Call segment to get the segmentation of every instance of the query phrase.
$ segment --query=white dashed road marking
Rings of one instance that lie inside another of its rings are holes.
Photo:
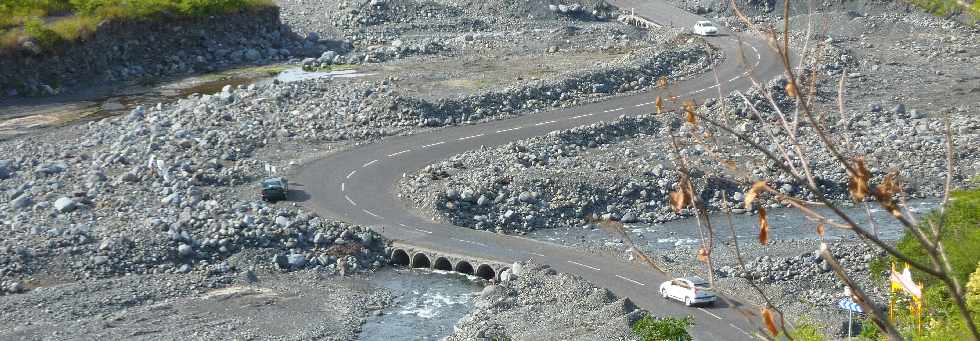
[[[583,264],[574,261],[570,261],[570,260],[566,262],[577,265],[591,269],[595,271],[600,271],[600,269],[598,268]]]
[[[418,228],[410,227],[402,223],[398,223],[399,226],[406,228],[411,228],[421,233],[431,234],[434,232],[426,230],[425,230]]]
[[[455,239],[458,241],[475,245],[483,246],[486,247],[487,245],[482,243],[471,241],[460,239]]]
[[[344,192],[345,190],[345,182],[342,182],[341,185],[341,191]]]
[[[356,172],[356,170],[352,170],[346,177],[348,179],[350,179]]]
[[[698,310],[700,310],[705,313],[710,315],[715,318],[720,320],[723,319],[719,316],[715,314],[714,314],[707,310],[699,307]]]
[[[616,277],[633,283],[641,286],[645,286],[646,284],[640,282],[626,277],[620,275],[616,275]]]
[[[588,116],[588,114],[584,114],[575,116],[568,118],[571,120],[582,118]]]
[[[423,149],[435,146],[440,145],[445,143],[445,141],[440,141],[442,142],[438,142],[431,144],[422,146],[421,148]]]
[[[553,123],[556,123],[556,121],[546,121],[542,122],[535,124],[535,126],[540,126]]]
[[[364,209],[362,209],[363,212],[372,216],[379,219],[383,219],[384,218],[368,210]]]
[[[460,141],[464,140],[476,138],[484,136],[486,134],[480,134],[471,136],[469,136],[456,139]]]
[[[344,196],[347,201],[353,206],[357,206],[357,204],[348,196],[346,195]]]
[[[496,133],[502,133],[517,130],[521,128],[522,127],[516,127],[512,128],[506,129],[496,131]]]
[[[362,165],[362,168],[365,168],[379,161],[380,160],[375,159]]]
[[[390,154],[387,155],[387,157],[392,157],[405,153],[412,151],[409,149],[410,150],[406,150]]]
[[[537,253],[532,252],[528,252],[528,254],[529,254],[541,257],[545,257],[545,255]]]
[[[750,337],[752,337],[752,334],[749,333],[735,325],[731,323],[729,325],[734,328],[738,330],[744,334]]]

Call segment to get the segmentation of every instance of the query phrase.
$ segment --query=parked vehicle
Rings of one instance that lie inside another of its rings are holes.
[[[707,36],[713,36],[718,34],[718,29],[712,22],[708,21],[697,21],[693,28],[693,33],[698,35]]]
[[[273,178],[268,178],[262,181],[260,193],[262,200],[269,202],[274,202],[283,200],[287,200],[288,188],[288,184],[286,179],[279,177],[275,177]]]
[[[696,276],[691,277],[677,278],[662,283],[660,287],[660,292],[662,297],[675,299],[683,302],[686,306],[690,306],[703,303],[708,304],[713,304],[717,299],[715,293],[708,288],[708,283],[703,279]]]

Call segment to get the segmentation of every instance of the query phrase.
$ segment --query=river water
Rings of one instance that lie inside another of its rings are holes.
[[[641,224],[625,225],[632,239],[641,248],[651,250],[668,250],[677,246],[698,244],[699,236],[697,221],[693,217],[657,224]],[[798,210],[791,208],[776,208],[767,211],[770,228],[770,240],[788,240],[817,239],[816,224],[806,219]],[[598,228],[588,226],[580,228],[556,229],[541,229],[531,232],[526,236],[534,239],[573,246],[601,243],[614,247],[622,246],[622,239]],[[904,233],[903,227],[888,213],[872,202],[871,207],[873,221],[878,227],[878,236],[885,240],[899,240]],[[758,237],[758,216],[753,214],[734,214],[731,221],[739,240],[752,240]],[[718,241],[726,241],[731,239],[731,232],[725,214],[715,213],[709,215]],[[847,214],[859,224],[871,230],[868,217],[862,205],[842,209]],[[909,209],[918,216],[936,207],[938,202],[934,200],[917,200],[909,202]],[[856,239],[856,235],[850,231],[826,227],[824,237],[828,239]],[[833,216],[828,209],[814,209],[829,217]]]
[[[392,291],[396,296],[395,302],[385,309],[383,315],[369,318],[362,327],[359,339],[367,341],[382,340],[440,340],[452,333],[454,324],[471,310],[470,299],[482,289],[482,285],[463,275],[398,268],[388,268],[371,275],[371,282],[375,285],[382,286]]]
[[[278,64],[227,70],[215,73],[190,76],[148,85],[132,84],[113,87],[99,87],[71,95],[37,98],[25,98],[9,100],[0,98],[0,140],[41,129],[125,114],[138,105],[151,106],[157,103],[171,102],[195,93],[200,94],[213,94],[219,92],[226,85],[234,86],[254,84],[262,85],[276,81],[286,83],[319,78],[330,79],[356,78],[374,75],[351,69],[328,71],[306,71],[297,66]]]

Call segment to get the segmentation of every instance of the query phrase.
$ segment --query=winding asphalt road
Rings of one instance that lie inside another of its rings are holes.
[[[697,325],[690,330],[698,340],[734,340],[753,339],[752,333],[758,331],[755,316],[752,322],[734,307],[720,302],[713,307],[689,308],[679,303],[661,298],[658,293],[659,284],[669,278],[669,274],[660,273],[645,265],[628,263],[613,256],[598,256],[573,248],[524,238],[468,229],[435,222],[424,217],[397,196],[395,183],[399,178],[452,155],[484,146],[492,146],[595,122],[613,120],[623,115],[654,112],[654,97],[665,94],[657,90],[640,94],[616,97],[600,102],[478,124],[443,128],[413,135],[387,138],[380,142],[351,149],[307,164],[294,179],[311,196],[308,205],[320,214],[375,228],[385,226],[382,235],[405,244],[451,253],[465,255],[509,263],[533,258],[535,262],[548,264],[559,271],[576,274],[596,285],[607,288],[618,295],[628,297],[639,306],[659,315],[694,316]],[[750,82],[745,76],[746,69],[739,60],[740,49],[733,33],[722,29],[721,35],[707,39],[724,52],[725,59],[712,71],[692,79],[671,84],[671,94],[701,100],[717,96],[715,72],[725,95],[735,89],[749,88]],[[702,18],[661,2],[634,0],[616,0],[612,3],[623,9],[635,8],[636,14],[661,24],[688,28]],[[767,80],[781,73],[781,67],[764,42],[752,37],[743,37],[742,53],[758,79]]]

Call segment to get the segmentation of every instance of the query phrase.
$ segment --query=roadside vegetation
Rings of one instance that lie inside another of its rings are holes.
[[[980,246],[980,189],[956,191],[951,194],[950,202],[944,214],[937,211],[926,216],[920,225],[939,224],[945,226],[940,233],[954,278],[965,286],[965,303],[975,320],[976,313],[980,312]],[[972,339],[963,316],[959,311],[950,291],[942,282],[918,270],[912,270],[913,277],[922,279],[925,308],[918,327],[915,318],[908,310],[909,302],[907,298],[897,300],[894,311],[894,322],[901,331],[912,340],[963,340]],[[895,247],[901,252],[918,262],[929,262],[926,250],[908,233]],[[880,331],[869,323],[861,334],[864,339],[873,340],[885,339]],[[889,260],[901,264],[899,260],[891,256]]]
[[[634,333],[643,341],[688,341],[693,340],[692,336],[688,333],[687,329],[694,324],[693,318],[689,316],[682,318],[667,317],[659,318],[655,318],[649,315],[647,315],[635,322],[632,327]]]
[[[918,7],[931,14],[942,17],[949,17],[959,15],[963,15],[969,24],[975,25],[980,18],[980,1],[969,2],[966,0],[908,0],[908,2]]]
[[[31,41],[41,50],[53,49],[63,44],[85,39],[95,32],[99,24],[104,21],[153,20],[163,18],[202,17],[232,13],[245,10],[254,10],[274,6],[273,0],[5,0],[0,3],[0,52],[18,48],[25,41]]]

